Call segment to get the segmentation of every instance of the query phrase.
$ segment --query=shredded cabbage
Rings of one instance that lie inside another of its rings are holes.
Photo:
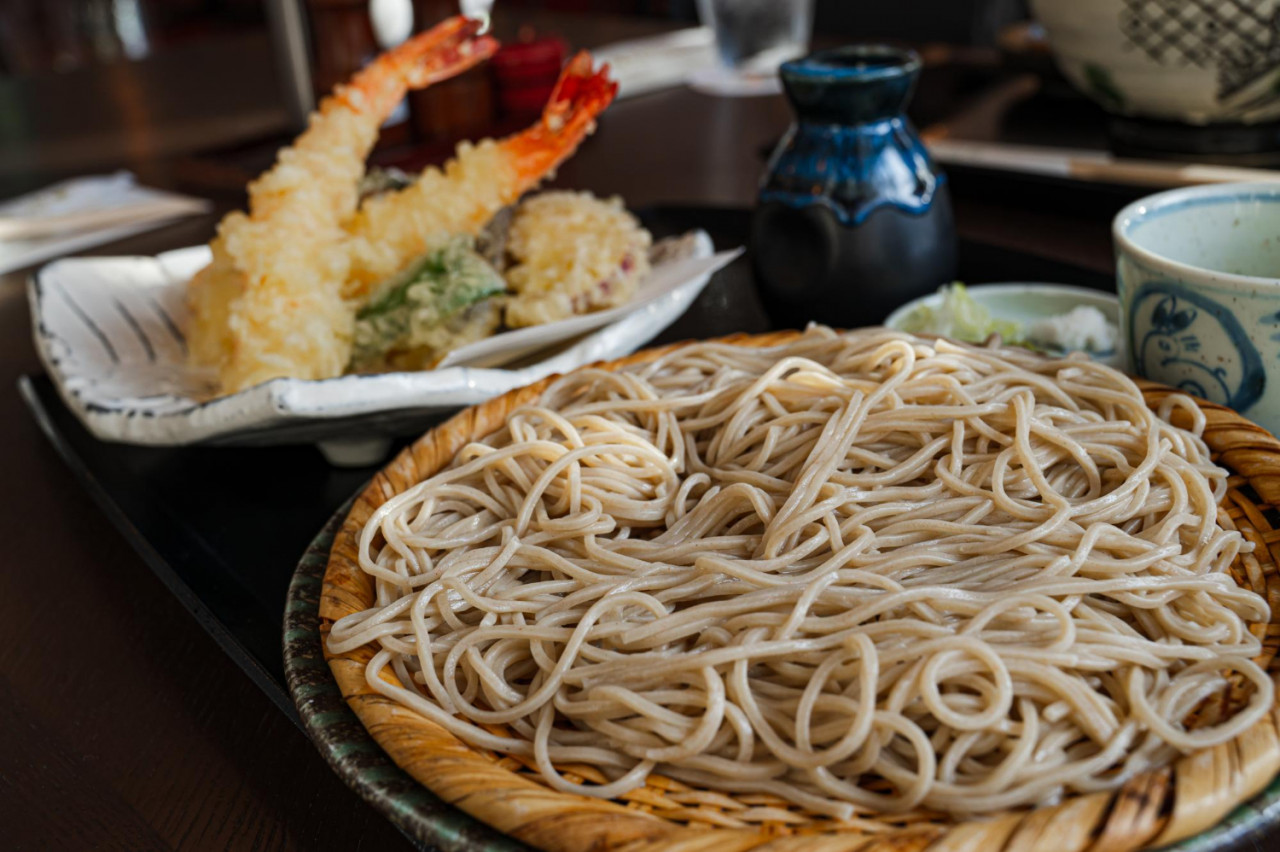
[[[993,333],[999,334],[1004,344],[1020,345],[1024,343],[1020,324],[1015,321],[995,319],[987,309],[969,295],[963,283],[955,282],[939,289],[943,301],[938,308],[921,305],[906,315],[899,325],[900,329],[907,332],[935,334],[971,343],[984,343]]]

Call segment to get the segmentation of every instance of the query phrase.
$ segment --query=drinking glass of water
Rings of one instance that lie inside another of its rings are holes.
[[[701,22],[713,30],[719,62],[718,67],[709,69],[692,81],[697,88],[716,90],[719,94],[754,94],[780,91],[776,72],[782,62],[801,56],[806,52],[812,28],[813,0],[697,0]]]

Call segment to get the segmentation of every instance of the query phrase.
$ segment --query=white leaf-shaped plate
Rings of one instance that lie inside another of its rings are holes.
[[[207,247],[181,249],[152,257],[97,257],[64,259],[47,265],[29,280],[29,291],[37,350],[67,405],[95,436],[105,440],[150,445],[222,444],[253,445],[356,439],[407,433],[452,410],[477,403],[550,375],[600,360],[624,356],[650,340],[683,314],[715,271],[733,260],[739,252],[715,253],[709,235],[700,231],[667,245],[630,304],[595,317],[580,317],[534,329],[496,334],[479,352],[461,353],[469,363],[524,358],[519,368],[448,366],[428,371],[345,376],[326,380],[277,379],[226,397],[210,398],[213,377],[188,365],[184,335],[186,281],[210,260]],[[529,352],[560,343],[559,349],[530,364]]]

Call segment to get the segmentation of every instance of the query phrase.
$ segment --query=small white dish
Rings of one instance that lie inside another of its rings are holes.
[[[1082,287],[1060,284],[1012,282],[976,285],[965,288],[969,296],[991,314],[994,319],[1017,322],[1024,328],[1035,322],[1064,314],[1079,306],[1091,306],[1100,310],[1108,322],[1119,328],[1120,320],[1119,302],[1116,295]],[[942,304],[944,294],[936,292],[902,305],[886,319],[884,325],[890,328],[900,328],[907,316],[920,306],[936,308]],[[1119,368],[1125,367],[1122,347],[1113,352],[1093,356],[1098,360]]]
[[[211,376],[188,365],[184,335],[186,281],[209,261],[208,247],[180,249],[154,257],[72,258],[50,263],[28,281],[37,351],[70,410],[101,440],[166,446],[194,444],[246,445],[346,441],[350,450],[418,429],[449,411],[480,402],[553,373],[564,372],[595,361],[620,357],[636,350],[681,316],[702,290],[713,272],[737,257],[737,252],[715,253],[708,234],[698,231],[653,265],[654,286],[642,286],[639,299],[611,313],[601,328],[594,322],[569,326],[565,335],[547,326],[534,345],[518,332],[494,336],[491,343],[510,337],[524,365],[511,369],[451,366],[428,371],[346,376],[323,380],[277,379],[226,397],[210,398]],[[560,341],[563,347],[530,364],[529,353]],[[372,449],[358,457],[375,457]]]
[[[60,182],[35,192],[0,203],[0,274],[159,227],[181,217],[207,212],[213,206],[207,201],[139,185],[132,174],[124,171],[109,175],[81,177]]]

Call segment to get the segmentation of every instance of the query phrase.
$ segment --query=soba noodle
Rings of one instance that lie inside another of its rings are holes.
[[[328,642],[335,654],[372,642],[369,684],[478,747],[527,757],[554,789],[613,798],[641,785],[651,772],[715,790],[769,793],[833,818],[925,808],[966,815],[1053,801],[1064,794],[1113,788],[1143,770],[1237,735],[1268,711],[1274,686],[1252,658],[1262,647],[1248,625],[1268,620],[1265,601],[1237,585],[1226,569],[1248,545],[1218,508],[1227,483],[1199,436],[1204,417],[1188,398],[1171,396],[1158,417],[1125,375],[1080,357],[1058,360],[877,330],[843,334],[813,328],[795,341],[772,349],[701,343],[619,371],[587,370],[562,378],[494,435],[465,447],[450,466],[384,503],[362,531],[359,564],[376,582],[376,604],[335,623]],[[1232,716],[1189,728],[1187,715],[1225,688],[1232,672],[1251,685],[1249,700]],[[607,783],[573,783],[558,768],[594,766]],[[1165,422],[1174,406],[1197,417],[1195,434]],[[382,679],[389,667],[403,687]]]

